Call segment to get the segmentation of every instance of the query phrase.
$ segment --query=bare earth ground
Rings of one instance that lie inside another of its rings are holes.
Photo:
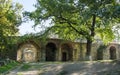
[[[90,62],[51,62],[35,63],[31,63],[27,64],[31,66],[28,69],[24,70],[21,69],[21,67],[18,67],[18,68],[14,70],[9,72],[10,73],[6,75],[120,75],[120,63],[119,61],[113,62],[103,61],[105,62],[98,62],[92,61]]]

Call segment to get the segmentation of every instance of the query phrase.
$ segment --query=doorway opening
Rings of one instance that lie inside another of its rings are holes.
[[[61,48],[62,52],[62,57],[61,55],[62,61],[72,61],[73,59],[73,53],[72,46],[69,44],[62,44]]]
[[[46,61],[55,61],[56,59],[56,49],[57,49],[55,44],[53,43],[48,43],[46,46]]]
[[[66,52],[62,52],[62,61],[67,61],[67,53]]]
[[[111,60],[116,59],[116,48],[113,46],[111,46],[110,49],[110,59],[113,59]]]

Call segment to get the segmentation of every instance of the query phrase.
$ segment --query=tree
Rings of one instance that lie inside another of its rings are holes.
[[[120,15],[119,17],[120,11],[120,5],[114,0],[37,0],[37,4],[35,5],[36,9],[35,11],[31,12],[27,12],[25,13],[29,18],[35,22],[35,25],[38,25],[42,23],[42,22],[50,19],[51,21],[52,26],[48,27],[46,30],[46,32],[52,32],[64,38],[76,40],[74,39],[80,39],[81,37],[86,39],[87,41],[86,50],[86,56],[89,57],[91,52],[92,42],[94,41],[94,37],[99,35],[104,41],[110,41],[114,38],[114,34],[113,33],[112,28],[115,24],[116,23],[120,22]]]
[[[6,50],[7,46],[7,45],[10,40],[8,40],[9,37],[7,36],[12,36],[16,34],[18,32],[18,28],[16,28],[20,25],[22,21],[21,20],[21,11],[22,5],[21,5],[18,3],[12,3],[12,0],[0,0],[0,56],[1,58],[2,51]]]

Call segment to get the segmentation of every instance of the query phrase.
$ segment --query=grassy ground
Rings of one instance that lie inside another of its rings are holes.
[[[9,70],[10,70],[19,64],[20,63],[14,62],[12,62],[8,64],[0,67],[0,74],[1,74],[8,71]]]

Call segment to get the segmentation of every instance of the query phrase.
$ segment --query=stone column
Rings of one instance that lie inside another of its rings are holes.
[[[17,61],[20,61],[18,62],[22,61],[22,50],[18,50],[17,53]]]
[[[119,48],[117,44],[116,49],[116,59],[119,59]]]
[[[37,60],[38,62],[41,61],[41,48],[37,48]]]
[[[118,59],[120,59],[120,45],[118,45]]]
[[[76,49],[73,49],[73,61],[76,61]]]
[[[41,49],[40,55],[41,53],[40,61],[45,61],[46,59],[46,51],[44,45]]]
[[[56,55],[55,59],[57,60],[54,61],[59,61],[59,47],[60,46],[56,45],[56,54],[55,57]]]
[[[58,50],[58,61],[62,61],[62,57],[61,59],[62,56],[62,53],[60,52],[62,52],[60,44],[59,43]]]

